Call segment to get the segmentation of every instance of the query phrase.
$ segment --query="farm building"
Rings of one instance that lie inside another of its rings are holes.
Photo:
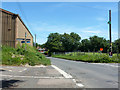
[[[45,53],[46,49],[45,51],[45,48],[39,48],[38,51],[42,53]]]
[[[1,39],[2,45],[7,45],[13,47],[17,47],[17,44],[20,43],[20,44],[25,43],[25,40],[27,44],[33,46],[33,37],[32,35],[22,20],[18,14],[15,14],[11,12],[7,11],[3,9],[0,9],[0,13],[2,14],[1,18],[2,16],[2,32],[1,30],[2,35]],[[25,36],[25,32],[26,34],[26,39]]]

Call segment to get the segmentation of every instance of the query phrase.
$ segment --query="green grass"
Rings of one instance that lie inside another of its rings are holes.
[[[2,65],[23,65],[28,64],[32,66],[37,65],[41,65],[39,64],[46,65],[50,65],[51,63],[52,62],[48,59],[42,54],[35,49],[35,48],[28,45],[27,44],[27,49],[25,52],[25,45],[22,45],[22,47],[19,46],[18,48],[14,48],[7,46],[2,46]]]
[[[93,53],[95,54],[91,53],[80,53],[74,52],[76,53],[64,54],[54,55],[51,57],[61,58],[70,60],[81,61],[85,62],[98,63],[120,63],[120,54],[118,58],[117,55],[118,54],[114,54],[112,58],[110,58],[108,54],[104,53],[99,54],[101,53]]]

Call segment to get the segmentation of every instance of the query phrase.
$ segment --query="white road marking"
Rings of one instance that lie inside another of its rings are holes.
[[[44,65],[34,65],[36,66],[31,66],[34,67],[47,67]]]
[[[13,71],[11,70],[7,70],[11,72]]]
[[[76,85],[82,88],[84,87],[84,85],[80,83],[77,83],[75,79],[72,79],[74,83],[75,81]]]
[[[57,67],[58,66],[52,65],[51,66],[60,72],[65,78],[69,78],[69,79],[73,78],[73,77],[62,70]],[[85,86],[83,84],[79,83],[77,83],[75,79],[72,79],[75,84],[79,87],[83,88]]]
[[[83,86],[84,88],[84,85],[80,83],[76,83],[76,85],[82,88]]]
[[[22,72],[28,69],[26,68],[20,71],[18,72]]]
[[[119,65],[112,65],[104,63],[89,63],[91,64],[102,65],[104,65],[114,67],[120,67]]]
[[[44,65],[39,65],[31,66],[27,64],[26,63],[25,67],[48,67]]]
[[[8,66],[5,68],[13,68],[15,67]]]
[[[65,78],[73,78],[73,77],[62,70],[57,67],[58,66],[52,65],[51,66],[61,73]]]
[[[33,76],[19,76],[7,75],[0,75],[3,77],[11,77],[24,78],[37,78],[46,79],[50,79],[54,78],[59,79],[64,77],[45,77]]]
[[[11,72],[15,70],[6,69],[8,68],[0,68],[0,69],[7,70]],[[22,70],[17,72],[22,72],[28,69],[26,68],[25,68]]]
[[[61,79],[65,77],[39,77],[35,76],[34,78],[39,78],[50,79],[54,79],[52,78],[57,79]]]
[[[23,78],[33,78],[46,79],[63,79],[65,77],[45,77],[33,76],[19,76],[7,75],[0,75],[3,77],[10,77]],[[78,86],[82,88],[84,87],[84,85],[80,83],[76,83],[76,80],[74,79],[72,79],[74,83]]]

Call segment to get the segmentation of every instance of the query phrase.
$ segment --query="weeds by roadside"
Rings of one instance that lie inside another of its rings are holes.
[[[120,63],[120,55],[118,58],[115,54],[111,59],[107,54],[88,54],[90,53],[84,54],[77,54],[73,55],[72,53],[70,54],[64,54],[54,55],[51,57],[61,58],[70,60],[81,61],[85,62],[98,63]]]
[[[21,47],[19,45],[18,48],[14,48],[7,46],[2,46],[2,64],[5,65],[23,65],[28,64],[32,66],[37,65],[41,65],[39,64],[46,65],[50,65],[51,63],[49,59],[48,59],[42,54],[35,49],[35,48],[28,45],[27,44],[27,49],[26,50],[24,49],[25,47],[24,43]]]

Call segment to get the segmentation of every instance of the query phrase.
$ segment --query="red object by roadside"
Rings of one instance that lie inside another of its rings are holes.
[[[100,51],[103,51],[103,48],[100,48]]]

